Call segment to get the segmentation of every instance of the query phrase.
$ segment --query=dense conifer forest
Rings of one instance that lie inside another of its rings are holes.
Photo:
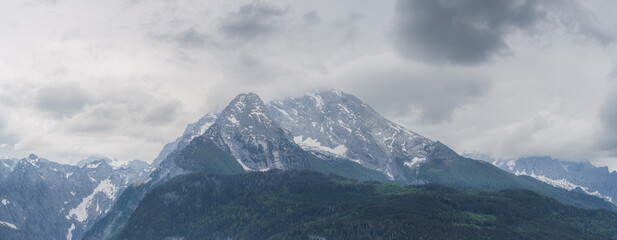
[[[117,238],[122,239],[162,239],[175,237],[189,239],[516,239],[617,239],[617,213],[606,210],[587,210],[569,206],[527,190],[511,190],[485,191],[461,189],[432,184],[417,186],[405,186],[372,182],[360,182],[337,176],[302,170],[285,171],[275,170],[267,172],[256,172],[234,175],[217,175],[202,173],[180,176],[148,193]]]

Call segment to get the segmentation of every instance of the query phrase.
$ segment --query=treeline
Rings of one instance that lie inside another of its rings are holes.
[[[586,210],[564,205],[554,200],[526,190],[479,191],[459,189],[432,184],[420,186],[405,186],[353,181],[342,177],[307,171],[275,171],[230,175],[193,174],[178,177],[150,192],[143,200],[120,235],[119,239],[163,239],[169,237],[183,237],[187,239],[370,239],[609,239],[617,237],[617,214],[606,210]]]

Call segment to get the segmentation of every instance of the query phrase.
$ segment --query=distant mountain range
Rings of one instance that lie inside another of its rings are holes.
[[[255,94],[240,94],[230,102],[228,106],[219,113],[209,113],[198,121],[189,125],[183,135],[165,147],[155,162],[156,169],[145,179],[128,186],[105,217],[101,219],[84,235],[84,239],[114,239],[122,236],[124,228],[146,194],[159,186],[164,187],[169,180],[177,176],[193,173],[234,174],[260,171],[302,169],[334,174],[364,181],[405,184],[438,183],[451,186],[474,189],[493,190],[515,188],[532,190],[565,203],[584,208],[600,208],[616,210],[614,205],[602,199],[579,192],[557,188],[531,177],[514,175],[485,162],[462,157],[440,142],[431,140],[391,122],[354,96],[335,90],[314,92],[301,97],[265,103]],[[157,236],[174,238],[179,236]]]
[[[223,175],[233,175],[251,172],[264,172],[276,169],[285,170],[303,169],[365,181],[407,185],[435,183],[456,187],[481,190],[527,189],[555,199],[560,202],[583,208],[617,210],[616,206],[610,203],[615,197],[613,174],[604,169],[585,164],[564,163],[550,158],[524,159],[513,161],[494,160],[489,163],[460,156],[442,143],[431,140],[386,119],[355,96],[336,90],[311,92],[304,96],[265,103],[255,93],[239,94],[220,113],[208,113],[196,122],[189,124],[182,135],[164,147],[152,164],[136,161],[121,165],[109,158],[92,157],[79,162],[76,166],[58,164],[33,155],[23,159],[0,158],[0,239],[115,239],[133,235],[130,231],[147,227],[136,225],[132,220],[129,231],[125,229],[130,219],[139,217],[133,213],[143,204],[142,199],[155,189],[185,184],[180,179],[168,184],[171,179],[193,173]],[[194,193],[187,192],[177,197],[184,198]],[[183,236],[168,235],[159,238]]]
[[[576,191],[599,197],[617,205],[617,172],[611,171],[606,167],[597,167],[586,161],[578,162],[565,161],[545,156],[526,157],[517,159],[497,159],[487,154],[473,153],[466,153],[464,156],[486,161],[506,171],[519,175],[529,176],[554,186],[572,191]]]
[[[150,170],[147,163],[136,160],[124,165],[107,158],[92,157],[81,161],[76,166],[54,163],[33,154],[26,158],[20,159],[0,159],[0,239],[78,239],[95,220],[107,213],[121,192],[130,184],[148,175]]]

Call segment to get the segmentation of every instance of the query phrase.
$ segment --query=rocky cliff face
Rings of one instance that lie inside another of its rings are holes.
[[[417,169],[427,158],[429,149],[433,141],[400,126],[390,121],[379,114],[369,106],[354,96],[336,90],[311,92],[305,96],[272,102],[268,106],[269,113],[280,125],[291,133],[295,142],[304,149],[323,155],[344,159],[358,163],[367,168],[381,172],[393,180],[408,182],[415,180],[414,174],[409,173]]]
[[[82,162],[82,166],[63,165],[31,155],[21,160],[11,159],[2,159],[0,165],[0,203],[0,239],[77,239],[97,219],[109,210],[121,192],[131,183],[147,175],[147,163],[135,161],[125,165],[118,165],[105,159]]]

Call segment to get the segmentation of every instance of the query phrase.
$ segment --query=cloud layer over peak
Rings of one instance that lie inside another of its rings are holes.
[[[163,146],[181,134],[185,126],[211,111],[220,111],[238,92],[256,92],[266,100],[300,95],[310,89],[337,88],[355,95],[389,118],[430,138],[444,142],[459,152],[476,151],[512,156],[535,154],[587,158],[617,168],[617,164],[605,161],[616,157],[614,81],[605,79],[617,62],[615,35],[617,2],[609,0],[516,0],[406,0],[362,1],[355,0],[275,1],[230,0],[226,1],[171,0],[131,1],[118,0],[86,2],[77,0],[31,1],[10,0],[0,2],[0,29],[5,37],[0,39],[0,125],[0,155],[21,157],[33,152],[56,161],[73,162],[91,155],[113,156],[122,160],[152,160]]]

